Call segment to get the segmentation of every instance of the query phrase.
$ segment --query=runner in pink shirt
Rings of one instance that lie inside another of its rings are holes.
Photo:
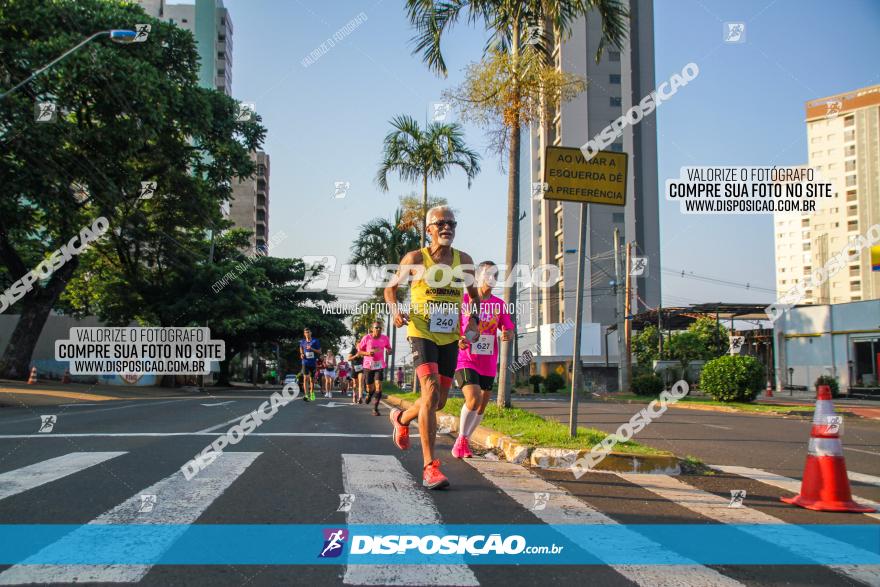
[[[390,339],[386,335],[381,333],[381,323],[375,322],[371,325],[370,333],[364,336],[358,344],[358,355],[363,357],[363,367],[367,374],[366,380],[368,395],[366,403],[369,404],[373,394],[376,398],[373,410],[374,415],[379,415],[378,406],[381,399],[382,382],[384,377],[386,353],[390,353],[391,347]]]
[[[462,389],[465,400],[460,416],[459,435],[451,452],[455,458],[468,458],[472,457],[468,439],[481,420],[490,398],[497,370],[499,346],[497,332],[501,330],[501,339],[509,342],[514,330],[514,325],[506,309],[502,299],[492,294],[498,267],[491,261],[483,261],[476,270],[476,279],[480,294],[479,307],[479,338],[471,344],[465,336],[466,319],[461,320],[462,327],[460,332],[459,349],[455,378],[457,385]],[[465,293],[463,297],[463,308],[468,308],[470,304],[470,297]]]

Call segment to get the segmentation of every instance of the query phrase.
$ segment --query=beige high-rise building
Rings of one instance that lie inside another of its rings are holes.
[[[823,266],[837,253],[846,250],[849,238],[865,234],[871,225],[880,224],[880,84],[806,102],[806,115],[808,151],[808,166],[836,186],[837,198],[822,200],[814,213],[777,213],[774,217],[777,292],[783,294],[804,281],[814,270]],[[805,304],[832,304],[880,298],[880,272],[872,271],[869,248],[865,248],[842,269],[824,282],[806,290]],[[849,249],[855,255],[856,249]]]
[[[244,180],[236,180],[233,184],[233,198],[229,205],[229,218],[234,224],[236,228],[244,228],[252,231],[250,246],[251,250],[264,248],[268,240],[269,230],[269,190],[270,156],[261,150],[250,154],[257,168],[254,177]]]
[[[536,360],[542,373],[570,363],[573,329],[564,325],[575,318],[580,210],[579,203],[542,200],[533,191],[534,184],[542,182],[544,167],[542,159],[547,146],[580,147],[655,89],[653,0],[629,0],[625,3],[631,14],[630,32],[622,48],[606,47],[599,64],[594,59],[602,33],[602,20],[595,11],[573,23],[569,39],[557,39],[553,54],[557,69],[586,78],[590,82],[585,92],[559,107],[543,128],[535,124],[523,138],[520,209],[526,214],[520,225],[520,262],[532,265],[556,264],[563,279],[552,287],[532,287],[520,292],[519,301],[529,312],[520,318],[524,336],[519,349],[542,342]],[[661,286],[656,117],[652,113],[636,125],[628,125],[606,150],[629,153],[626,206],[591,205],[587,234],[583,323],[582,359],[585,369],[606,365],[606,355],[614,366],[617,361],[616,335],[605,337],[605,329],[617,321],[613,243],[614,230],[618,228],[623,242],[636,242],[635,255],[648,258],[648,273],[633,279],[633,308],[637,311],[660,304]]]

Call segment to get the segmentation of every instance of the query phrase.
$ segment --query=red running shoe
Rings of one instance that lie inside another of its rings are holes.
[[[440,460],[434,460],[423,468],[423,486],[424,486],[430,489],[441,489],[449,486],[449,481],[439,470]]]
[[[399,418],[402,413],[402,410],[395,408],[390,411],[389,417],[393,425],[393,439],[396,445],[402,450],[406,450],[410,447],[409,434],[409,427],[403,425],[399,422]]]

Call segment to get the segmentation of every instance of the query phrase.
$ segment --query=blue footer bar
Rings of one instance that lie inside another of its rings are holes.
[[[880,565],[880,525],[728,525],[706,524],[661,525],[433,525],[411,526],[373,525],[326,526],[322,525],[105,525],[43,525],[0,525],[0,564],[108,565],[227,565],[412,564],[525,565],[680,565],[684,564],[739,565]]]

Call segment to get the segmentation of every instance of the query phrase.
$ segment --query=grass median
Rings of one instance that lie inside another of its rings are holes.
[[[786,414],[794,412],[814,412],[814,405],[785,405],[759,404],[743,402],[723,402],[705,397],[698,397],[686,396],[677,403],[706,406],[713,406],[729,408],[736,411]],[[606,401],[626,401],[636,403],[649,403],[657,397],[641,396],[633,394],[615,394],[606,395]]]
[[[609,435],[597,429],[578,427],[577,438],[571,438],[567,426],[555,421],[545,419],[529,411],[513,407],[502,410],[490,402],[480,425],[511,437],[526,445],[551,448],[590,449]],[[629,454],[671,456],[669,452],[656,449],[631,441],[615,444],[614,452]],[[463,399],[459,398],[449,398],[442,411],[456,417],[460,415]],[[395,393],[390,394],[406,400],[415,401],[419,396],[415,393]]]

